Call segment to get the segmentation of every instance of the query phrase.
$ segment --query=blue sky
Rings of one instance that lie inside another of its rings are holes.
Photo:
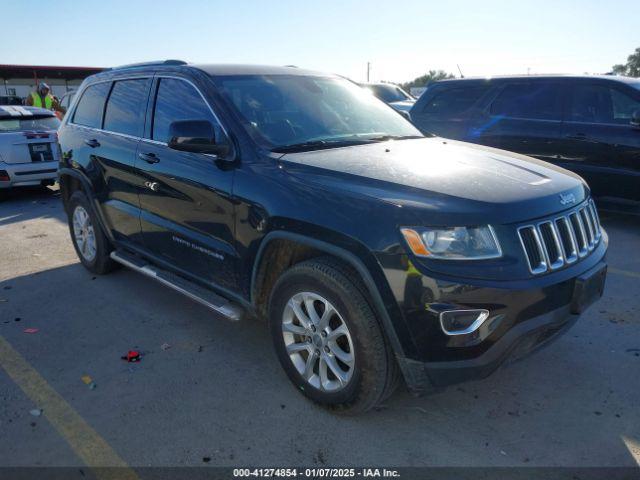
[[[111,66],[146,60],[177,58],[193,62],[289,64],[347,75],[356,80],[365,80],[367,61],[372,63],[371,80],[407,81],[431,69],[443,69],[457,74],[458,63],[466,76],[530,73],[605,73],[614,63],[622,63],[640,44],[640,0],[535,0],[492,1],[440,0],[373,1],[289,0],[136,1],[4,0],[1,8],[3,20],[0,41],[0,63],[60,65]],[[30,17],[35,25],[32,33],[24,26]]]

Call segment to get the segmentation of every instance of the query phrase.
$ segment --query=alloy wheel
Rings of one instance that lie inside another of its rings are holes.
[[[94,228],[87,212],[82,206],[78,205],[74,209],[72,221],[74,237],[79,251],[83,258],[89,262],[93,261],[96,256],[96,238]]]
[[[286,350],[291,361],[300,375],[313,387],[326,392],[336,392],[345,388],[353,376],[355,359],[352,337],[343,318],[334,306],[326,299],[316,293],[302,292],[296,294],[287,302],[282,319],[282,332]]]

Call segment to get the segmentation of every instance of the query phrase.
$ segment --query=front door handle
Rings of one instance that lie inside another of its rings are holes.
[[[154,164],[159,162],[160,160],[158,156],[153,153],[139,153],[138,157],[143,160],[150,164]]]
[[[86,145],[92,148],[95,148],[100,146],[100,143],[95,139],[88,139],[83,142],[86,144]]]

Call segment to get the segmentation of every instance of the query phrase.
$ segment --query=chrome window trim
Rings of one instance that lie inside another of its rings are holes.
[[[66,124],[90,129],[119,134],[119,132],[114,132],[87,126],[75,123],[73,120],[78,106],[84,94],[89,87],[100,84],[124,80],[147,79],[153,80],[153,74],[146,74],[142,75],[128,76],[99,80],[86,84],[82,90],[77,92],[74,101],[73,109],[71,113],[68,117],[69,119]],[[108,95],[105,101],[105,107],[108,100]],[[104,114],[101,122],[104,123]],[[126,135],[125,133],[120,135]]]
[[[91,127],[75,123],[73,120],[78,105],[85,91],[91,86],[103,83],[121,81],[126,80],[163,78],[167,78],[184,81],[192,86],[198,93],[218,124],[225,134],[228,140],[231,141],[228,131],[212,107],[206,99],[200,89],[191,81],[185,78],[173,75],[159,74],[145,74],[143,75],[136,75],[119,77],[94,81],[86,85],[81,91],[77,93],[77,101],[74,105],[72,114],[69,117],[67,124],[72,126],[99,132],[113,134],[127,138],[141,140],[150,143],[167,146],[167,143],[149,138],[133,136],[101,128]],[[155,110],[155,102],[154,107],[151,113],[153,117]],[[149,92],[153,94],[158,92]]]

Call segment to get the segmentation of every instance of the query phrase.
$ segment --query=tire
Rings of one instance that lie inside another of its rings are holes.
[[[269,299],[269,327],[279,361],[293,384],[305,395],[313,401],[337,413],[356,414],[367,411],[389,396],[397,385],[399,376],[394,356],[371,306],[368,302],[364,287],[358,282],[350,281],[354,274],[339,262],[330,257],[323,257],[302,262],[290,268],[277,281]],[[322,322],[327,311],[328,321]],[[316,312],[316,316],[310,313],[310,308]],[[309,323],[315,327],[304,326]]]
[[[109,255],[113,249],[101,228],[98,219],[96,218],[87,198],[82,191],[77,191],[72,194],[68,204],[68,222],[71,238],[78,257],[85,268],[95,274],[105,274],[114,269],[116,265]],[[83,222],[77,222],[82,216],[89,223],[83,224],[82,234],[76,235],[77,226]],[[81,239],[84,233],[86,240],[83,244]],[[89,241],[92,234],[93,236],[93,242]],[[76,225],[74,228],[74,218],[76,221]],[[90,248],[91,242],[94,248]]]

